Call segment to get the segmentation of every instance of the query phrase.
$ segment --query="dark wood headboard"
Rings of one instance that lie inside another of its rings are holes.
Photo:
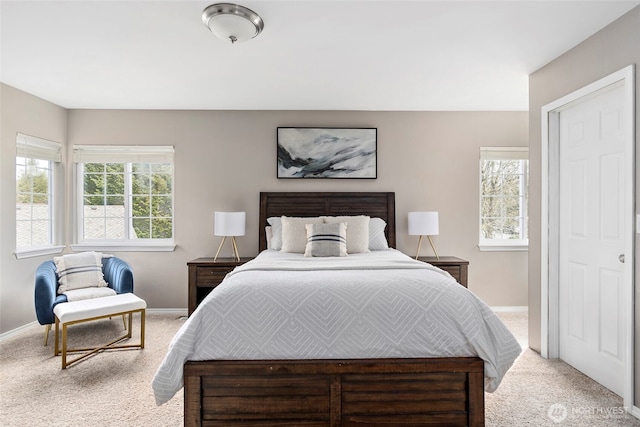
[[[387,224],[385,234],[390,247],[396,248],[395,199],[395,192],[260,192],[259,234],[259,252],[267,248],[264,227],[268,225],[267,218],[277,216],[311,217],[325,215],[331,216],[348,215],[365,215],[382,218]]]

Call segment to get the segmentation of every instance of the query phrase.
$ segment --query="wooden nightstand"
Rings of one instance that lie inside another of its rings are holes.
[[[468,267],[469,261],[464,260],[453,256],[442,256],[438,259],[434,256],[430,256],[426,257],[419,257],[418,260],[429,263],[430,264],[448,272],[463,286],[467,287],[468,271]]]
[[[187,263],[188,267],[188,314],[191,315],[198,305],[216,286],[220,284],[228,272],[232,271],[236,267],[252,259],[253,258],[241,258],[239,262],[232,258],[219,258],[214,262],[213,258],[204,257],[198,258]]]

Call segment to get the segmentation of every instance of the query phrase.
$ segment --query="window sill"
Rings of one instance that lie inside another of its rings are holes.
[[[515,252],[528,251],[528,245],[525,244],[521,245],[512,245],[490,244],[479,244],[478,247],[481,252],[504,251],[511,251]]]
[[[176,245],[173,243],[139,243],[117,242],[93,242],[89,243],[81,243],[69,245],[73,251],[103,251],[126,252],[171,252],[175,250]]]
[[[51,246],[41,247],[27,248],[17,249],[14,253],[16,259],[23,259],[42,256],[47,255],[54,255],[61,254],[66,246],[62,245],[53,245]]]

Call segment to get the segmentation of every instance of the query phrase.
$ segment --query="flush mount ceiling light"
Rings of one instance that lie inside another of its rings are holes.
[[[257,36],[264,29],[264,21],[254,11],[242,6],[230,3],[217,3],[209,6],[205,8],[202,14],[202,19],[204,23],[217,37],[234,43],[249,40]]]

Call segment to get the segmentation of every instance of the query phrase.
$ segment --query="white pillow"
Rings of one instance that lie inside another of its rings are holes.
[[[282,246],[282,232],[281,217],[271,217],[266,220],[272,228],[271,233],[271,245],[270,249],[280,250]]]
[[[266,244],[266,248],[268,249],[272,249],[272,238],[273,234],[272,230],[272,226],[266,226],[265,228]]]
[[[362,215],[360,216],[353,216],[321,217],[325,223],[341,223],[343,222],[347,224],[347,253],[359,253],[370,252],[369,247],[369,227],[370,217]]]
[[[321,224],[306,224],[307,241],[304,256],[307,257],[330,257],[347,256],[346,241],[347,223],[335,223],[327,224],[323,223]]]
[[[108,286],[104,279],[102,268],[102,254],[97,252],[86,252],[75,254],[69,254],[58,257],[54,257],[54,261],[60,285],[57,292],[61,294],[69,290],[92,287],[104,287]]]
[[[386,223],[382,218],[374,217],[370,218],[369,227],[369,247],[370,251],[385,250],[389,249],[389,247],[384,231],[386,227]]]
[[[295,253],[299,253],[303,254],[305,251],[307,240],[305,224],[319,224],[324,222],[320,217],[291,217],[281,216],[282,234],[282,245],[280,250],[283,252]],[[274,249],[276,245],[272,242]]]
[[[66,291],[64,293],[67,297],[67,301],[70,302],[103,297],[116,295],[116,291],[108,287],[90,287],[88,288],[83,288]]]

